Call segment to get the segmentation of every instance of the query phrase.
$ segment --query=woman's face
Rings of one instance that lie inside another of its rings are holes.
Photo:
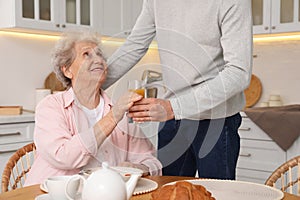
[[[75,48],[76,56],[71,66],[67,69],[63,66],[64,75],[71,79],[72,84],[73,88],[77,83],[77,86],[82,85],[93,84],[98,85],[100,88],[105,80],[107,72],[107,66],[105,61],[101,52],[98,48],[96,44],[89,42],[79,42],[75,44]]]

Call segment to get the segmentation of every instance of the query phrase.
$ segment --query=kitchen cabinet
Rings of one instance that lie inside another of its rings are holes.
[[[296,140],[292,147],[286,151],[282,150],[268,135],[253,122],[247,117],[245,113],[242,113],[242,123],[239,129],[239,133],[241,140],[240,154],[237,165],[236,176],[237,180],[254,182],[257,183],[264,184],[267,179],[275,169],[288,160],[296,156],[300,155],[300,139]]]
[[[300,31],[300,12],[299,14],[300,8],[300,0],[252,0],[252,5],[253,27],[253,33],[256,34],[281,33],[284,32],[289,32]]]
[[[238,160],[237,169],[237,180],[248,181],[259,183],[263,184],[266,180],[276,168],[286,161],[286,152],[281,149],[274,141],[255,124],[243,113],[242,123],[239,129],[239,133],[241,140],[240,155]]]
[[[25,113],[21,115],[1,115],[0,118],[0,181],[2,178],[2,173],[5,166],[8,160],[11,156],[16,150],[33,141],[34,123],[34,114],[30,113]]]
[[[102,8],[99,0],[13,0],[9,1],[5,0],[0,0],[0,18],[1,16],[0,27],[3,28],[13,28],[16,30],[20,29],[26,31],[30,30],[37,31],[50,31],[59,32],[63,31],[67,29],[72,29],[80,27],[98,29],[100,25],[97,21],[99,21]]]
[[[5,0],[0,0],[0,29],[8,29],[26,32],[54,32],[60,32],[71,29],[75,29],[79,27],[84,28],[91,28],[98,31],[103,35],[107,36],[124,38],[129,35],[142,8],[143,0],[13,0],[9,1]]]
[[[142,9],[143,0],[102,0],[102,7],[106,9],[103,10],[103,16],[101,17],[102,25],[100,29],[100,33],[108,36],[126,38],[130,33],[136,21],[136,20],[140,13]]]

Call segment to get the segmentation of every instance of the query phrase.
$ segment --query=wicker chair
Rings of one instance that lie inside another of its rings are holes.
[[[2,175],[2,192],[6,192],[10,190],[13,190],[17,188],[23,187],[23,184],[26,178],[26,173],[28,173],[34,160],[35,154],[35,150],[36,148],[34,143],[30,143],[21,148],[14,153],[7,162]]]
[[[293,158],[286,162],[276,169],[266,181],[265,183],[266,185],[281,189],[282,191],[286,192],[300,196],[300,156],[298,156]]]

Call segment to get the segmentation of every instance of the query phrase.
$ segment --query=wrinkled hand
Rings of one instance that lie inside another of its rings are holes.
[[[123,95],[122,95],[114,105],[112,109],[114,118],[115,118],[116,122],[119,122],[123,117],[125,113],[126,112],[133,106],[135,102],[139,101],[144,97],[133,92],[127,92]]]
[[[127,116],[132,118],[135,122],[156,121],[161,122],[169,120],[174,118],[174,114],[170,103],[168,100],[159,99],[155,98],[145,98],[140,101],[136,102],[129,110],[129,112]]]
[[[143,172],[142,176],[146,176],[149,175],[149,171],[148,167],[142,164],[136,164],[129,162],[123,162],[118,165],[119,166],[123,167],[127,167],[136,168],[142,170]]]

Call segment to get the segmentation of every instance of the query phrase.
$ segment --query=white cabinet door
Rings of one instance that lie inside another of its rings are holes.
[[[253,27],[253,33],[255,34],[278,33],[287,32],[300,31],[299,0],[252,0],[252,5]]]
[[[272,23],[271,29],[272,33],[287,32],[298,31],[300,30],[299,13],[299,0],[273,0],[272,3],[272,19],[271,23]]]
[[[240,168],[237,168],[236,171],[236,180],[241,181],[253,182],[255,183],[264,184],[267,179],[271,174],[270,172],[260,171],[256,170],[252,170]]]
[[[52,30],[59,19],[57,16],[58,14],[57,10],[55,8],[55,0],[14,0],[16,1],[11,1],[9,2],[14,2],[15,4],[11,6],[10,10],[4,11],[5,12],[11,12],[15,7],[15,13],[6,13],[9,15],[15,15],[10,17],[14,18],[14,23],[11,23],[14,25],[18,28],[36,29],[43,30]]]
[[[90,28],[97,29],[99,28],[101,24],[97,22],[101,19],[101,15],[103,8],[100,1],[98,0],[57,0],[57,6],[58,4],[60,11],[59,20],[60,24],[56,25],[63,29],[75,29],[79,27],[82,28]]]
[[[242,118],[242,122],[240,127],[239,128],[239,134],[241,139],[257,140],[272,141],[272,139],[258,126],[254,123],[248,118]]]
[[[67,29],[87,28],[91,28],[98,31],[104,35],[116,37],[127,37],[135,23],[136,20],[142,9],[143,0],[9,0],[0,0],[0,28],[25,31],[31,30],[34,32],[52,31],[53,32],[61,32]]]
[[[120,32],[124,29],[123,20],[124,20],[123,13],[123,0],[103,0],[103,6],[104,10],[103,11],[102,22],[102,26],[100,32],[104,35],[112,36],[120,34]]]
[[[103,11],[102,24],[101,31],[100,29],[101,34],[114,37],[123,37],[121,38],[127,37],[130,33],[131,30],[134,25],[137,18],[141,11],[142,7],[143,0],[103,0]]]
[[[253,33],[256,34],[270,33],[271,14],[271,0],[252,0],[252,8],[253,26]]]
[[[276,168],[286,161],[287,157],[287,152],[283,151],[265,132],[252,121],[248,118],[242,114],[242,123],[239,129],[239,134],[241,139],[240,144],[240,154],[238,160],[236,174],[237,180],[249,181],[263,184],[266,180]]]
[[[271,141],[250,140],[246,139],[242,139],[241,142],[240,155],[238,161],[238,165],[237,163],[238,168],[248,169],[262,171],[266,171],[271,172],[273,171],[279,166],[286,161],[286,152],[281,149],[280,148],[275,142]]]
[[[28,122],[24,123],[16,123],[0,124],[0,144],[8,144],[18,142],[23,142],[32,141],[34,129],[34,122]]]
[[[23,112],[23,114],[19,115],[0,115],[0,173],[0,180],[2,175],[3,170],[9,158],[20,148],[29,143],[33,142],[33,136],[35,123],[34,122],[34,115],[31,113],[27,113]]]
[[[101,24],[96,22],[101,20],[102,7],[101,6],[101,1],[97,0],[13,0],[9,1],[5,0],[0,0],[0,18],[1,16],[0,25],[1,28],[8,28],[23,29],[41,31],[51,31],[60,32],[66,29],[74,29],[80,27],[91,28],[98,29]]]

